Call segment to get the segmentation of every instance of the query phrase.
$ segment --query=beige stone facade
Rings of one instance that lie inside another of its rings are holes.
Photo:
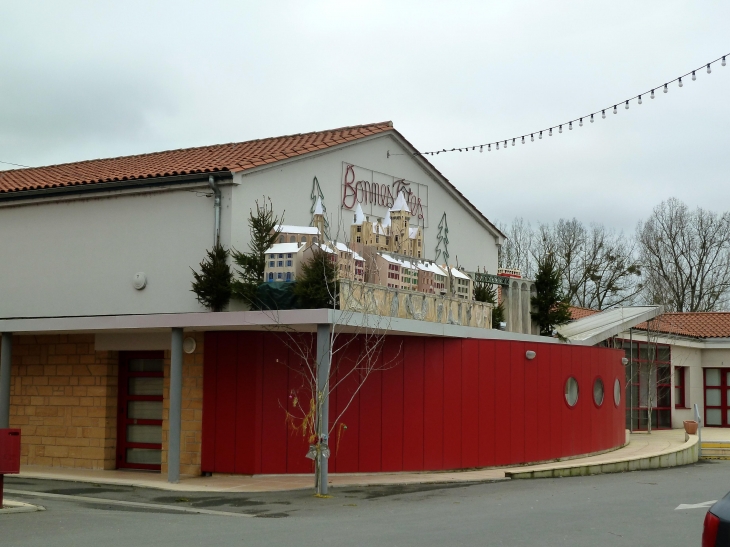
[[[340,281],[340,309],[385,317],[394,317],[446,324],[484,328],[491,329],[492,304],[474,301],[468,301],[458,298],[391,288],[367,283],[355,283],[348,281]]]
[[[13,346],[11,378],[10,425],[21,429],[21,464],[98,469],[113,469],[115,464],[118,357],[117,352],[98,352],[94,350],[94,335],[77,335],[17,336],[13,337]]]
[[[95,351],[95,338],[93,334],[13,336],[10,412],[10,428],[21,428],[21,465],[35,465],[67,468],[116,469],[118,379],[119,375],[119,351]],[[189,333],[196,341],[196,350],[191,354],[184,354],[183,367],[181,450],[181,474],[200,475],[202,436],[203,362],[204,337],[202,333]],[[170,351],[165,351],[165,373],[163,399],[162,452],[162,474],[167,472]]]

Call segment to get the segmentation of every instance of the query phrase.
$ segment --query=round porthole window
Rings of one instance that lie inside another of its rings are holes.
[[[616,406],[619,406],[621,399],[621,387],[619,379],[615,379],[614,386],[614,402]]]
[[[603,382],[601,378],[597,378],[594,382],[593,389],[593,394],[594,402],[599,408],[602,404],[604,399],[604,386]]]
[[[579,393],[578,384],[577,380],[573,377],[571,377],[566,381],[565,388],[565,397],[567,404],[571,407],[575,406],[577,402]]]

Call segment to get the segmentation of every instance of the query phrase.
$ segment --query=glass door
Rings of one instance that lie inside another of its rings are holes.
[[[730,370],[717,368],[704,368],[704,375],[705,401],[705,421],[704,425],[710,427],[730,427]]]
[[[117,433],[117,467],[156,470],[161,469],[164,356],[164,352],[125,352],[120,354]]]

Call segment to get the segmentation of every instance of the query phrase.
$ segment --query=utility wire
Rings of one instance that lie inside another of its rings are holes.
[[[638,104],[642,104],[642,96],[649,95],[653,100],[656,90],[661,89],[667,94],[669,84],[678,82],[680,88],[684,85],[682,79],[691,76],[692,80],[696,80],[696,72],[706,68],[707,73],[711,74],[711,65],[720,61],[721,66],[726,66],[726,58],[729,53],[684,74],[630,98],[622,100],[609,106],[553,126],[531,132],[518,136],[486,143],[451,149],[443,149],[438,151],[418,152],[413,153],[414,156],[423,155],[434,155],[458,151],[473,151],[478,148],[481,153],[485,147],[491,152],[493,144],[498,151],[501,143],[505,149],[510,141],[514,147],[518,139],[523,145],[527,136],[533,142],[536,134],[538,139],[542,139],[543,133],[547,132],[551,137],[554,129],[558,129],[560,134],[563,130],[563,126],[567,125],[569,130],[573,130],[573,123],[578,121],[579,127],[583,125],[584,118],[594,123],[594,116],[600,114],[605,119],[607,110],[612,110],[616,115],[618,106],[623,105],[627,110],[631,101],[637,100]]]
[[[0,163],[10,165],[26,168],[30,168],[30,166],[14,163],[4,161],[0,160]]]

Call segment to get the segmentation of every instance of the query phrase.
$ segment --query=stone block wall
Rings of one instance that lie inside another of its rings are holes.
[[[339,309],[384,317],[396,317],[423,321],[490,329],[492,325],[492,304],[471,300],[394,288],[368,283],[355,282],[342,278],[339,282]]]
[[[21,464],[96,469],[115,469],[116,421],[118,368],[118,354],[114,352],[96,352],[94,346],[94,335],[78,335],[14,336],[11,375],[10,426],[22,430],[21,451]]]
[[[196,476],[201,474],[203,388],[203,355],[204,333],[185,333],[185,338],[192,337],[196,342],[196,350],[190,354],[183,353],[183,372],[182,395],[180,474]],[[165,351],[165,368],[163,408],[162,447],[162,473],[167,474],[168,435],[169,431],[169,398],[170,376],[170,351]]]

